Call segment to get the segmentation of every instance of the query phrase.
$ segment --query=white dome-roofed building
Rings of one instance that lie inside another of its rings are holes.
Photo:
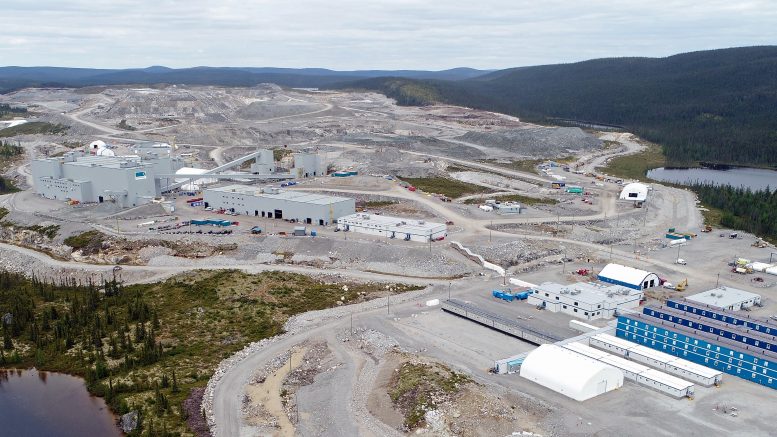
[[[106,143],[100,140],[92,141],[88,146],[88,151],[91,155],[112,157],[115,156],[114,151],[108,148]]]
[[[647,198],[649,190],[648,186],[644,184],[640,183],[630,183],[625,185],[619,196],[619,200],[626,200],[638,202],[644,202]]]
[[[616,389],[623,386],[624,376],[622,370],[556,345],[544,344],[528,354],[521,365],[520,370],[520,376],[578,401],[583,401]]]
[[[639,269],[614,263],[609,263],[598,274],[597,279],[600,281],[637,290],[641,290],[655,287],[660,285],[660,278],[654,273]]]

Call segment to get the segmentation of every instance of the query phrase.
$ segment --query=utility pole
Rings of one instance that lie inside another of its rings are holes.
[[[350,330],[352,336],[353,334],[353,312],[351,312],[350,315]]]
[[[451,298],[451,282],[449,282],[448,289],[448,300],[452,299]]]
[[[719,286],[719,283],[720,273],[717,273],[716,288],[720,287]]]
[[[387,297],[387,314],[391,315],[390,314],[390,293]]]

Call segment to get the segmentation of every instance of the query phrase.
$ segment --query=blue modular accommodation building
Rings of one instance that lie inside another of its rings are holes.
[[[666,307],[647,307],[643,309],[643,313],[652,317],[682,325],[692,329],[701,331],[750,346],[763,349],[770,351],[777,351],[777,337],[743,328],[737,325],[731,325],[704,317]]]
[[[753,318],[748,315],[741,315],[728,311],[696,303],[683,299],[669,299],[666,303],[667,307],[719,321],[732,325],[739,325],[746,329],[753,330],[763,333],[772,335],[777,334],[777,324],[765,319],[761,319]]]
[[[772,388],[777,390],[777,353],[745,344],[734,340],[691,328],[686,325],[654,317],[646,314],[619,315],[616,330],[616,336],[658,350],[674,355],[699,364]]]

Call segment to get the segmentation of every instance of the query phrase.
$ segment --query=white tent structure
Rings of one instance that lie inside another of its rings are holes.
[[[639,202],[644,202],[647,198],[648,193],[649,189],[648,189],[647,185],[640,183],[630,183],[625,185],[619,196],[619,200],[625,200]]]
[[[641,290],[658,286],[660,285],[659,277],[654,273],[631,267],[612,263],[606,265],[600,272],[597,277],[599,281],[622,286],[637,290]]]
[[[209,178],[205,177],[192,180],[180,188],[184,191],[198,191],[202,185],[211,184],[217,182],[217,178]],[[176,175],[202,175],[209,171],[204,169],[184,167],[176,171]],[[175,182],[183,182],[187,181],[187,178],[182,177],[178,178],[175,178]]]
[[[88,151],[91,155],[102,156],[109,156],[111,157],[115,155],[114,151],[108,148],[106,143],[100,140],[92,141],[88,146]]]
[[[617,368],[556,345],[550,344],[543,344],[529,354],[520,366],[520,376],[578,401],[583,401],[618,388],[622,387],[624,378],[623,372]]]

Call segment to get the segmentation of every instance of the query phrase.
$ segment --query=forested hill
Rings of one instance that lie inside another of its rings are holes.
[[[506,113],[531,121],[553,123],[567,119],[621,126],[663,146],[670,163],[679,164],[697,161],[732,164],[752,164],[777,166],[777,46],[724,49],[681,54],[664,58],[623,58],[601,59],[569,64],[539,66],[502,70],[472,79],[457,81],[426,80],[422,81],[403,78],[375,78],[336,85],[340,88],[365,88],[383,92],[404,104],[414,105],[442,102]]]

